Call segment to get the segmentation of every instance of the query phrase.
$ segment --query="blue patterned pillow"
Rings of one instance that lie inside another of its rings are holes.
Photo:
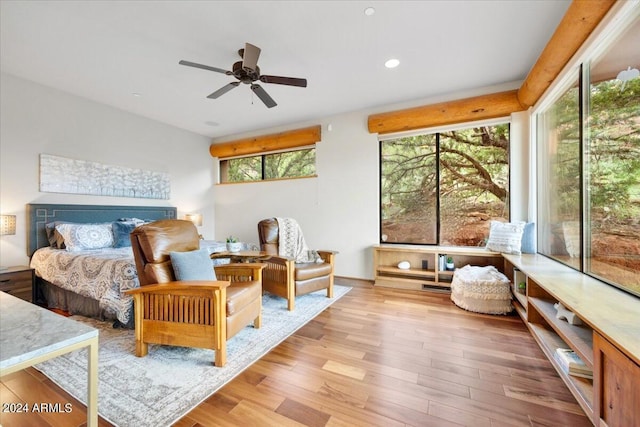
[[[491,221],[489,238],[486,247],[490,250],[498,252],[513,254],[521,254],[521,245],[525,222],[504,223],[497,221]]]
[[[65,224],[58,224],[55,228],[64,239],[66,250],[71,252],[112,247],[114,243],[112,227],[112,223],[87,224],[67,223]]]
[[[170,252],[171,263],[177,280],[216,280],[216,277],[212,262],[209,255],[209,251],[205,248],[187,252]]]
[[[118,248],[131,246],[130,234],[137,225],[137,223],[133,222],[116,221],[112,224],[114,239],[114,247]]]

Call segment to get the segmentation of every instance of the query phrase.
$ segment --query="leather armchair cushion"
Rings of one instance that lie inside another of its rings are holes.
[[[170,261],[166,261],[162,263],[152,264],[146,264],[144,267],[144,272],[145,276],[149,278],[151,283],[164,283],[168,282],[177,281],[172,267]]]
[[[197,229],[188,227],[180,227],[179,224],[173,225],[171,221],[180,221],[178,220],[165,220],[144,225],[144,233],[135,233],[137,237],[141,250],[146,262],[151,263],[158,263],[168,261],[170,252],[185,252],[199,249],[199,237],[197,233]]]
[[[330,276],[321,276],[323,277],[313,278],[308,280],[302,281],[296,281],[296,295],[303,295],[312,292],[327,288],[330,284]]]
[[[271,255],[278,255],[279,234],[278,221],[274,218],[271,218],[260,221],[258,225],[259,240],[261,243],[261,249]]]
[[[295,264],[295,281],[303,281],[318,277],[327,276],[331,274],[332,268],[331,264],[325,263],[318,264],[316,263],[305,263],[301,264]]]
[[[253,301],[262,297],[262,286],[256,286],[256,281],[248,281],[244,282],[233,282],[231,286],[227,288],[227,317],[232,316],[247,306]]]

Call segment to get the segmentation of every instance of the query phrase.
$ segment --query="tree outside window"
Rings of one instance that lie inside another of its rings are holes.
[[[509,217],[509,124],[491,125],[452,131],[406,137],[381,141],[381,241],[385,242],[447,245],[460,246],[482,246],[488,236],[490,220],[508,221]]]

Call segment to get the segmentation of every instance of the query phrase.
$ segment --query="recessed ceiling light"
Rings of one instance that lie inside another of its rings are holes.
[[[385,63],[385,67],[390,68],[394,68],[398,66],[400,62],[398,59],[393,58],[388,60]]]
[[[139,93],[132,93],[132,96],[137,97],[141,97],[141,94]]]
[[[368,7],[364,10],[364,14],[367,16],[371,16],[375,14],[375,9],[372,7]]]
[[[219,123],[214,121],[206,121],[205,124],[209,126],[216,127],[214,126],[219,126]]]

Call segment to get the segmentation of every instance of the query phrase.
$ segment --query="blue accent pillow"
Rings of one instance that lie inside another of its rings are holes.
[[[132,222],[124,222],[118,221],[113,223],[112,227],[114,238],[114,247],[118,248],[131,246],[130,234],[137,225],[136,223]]]
[[[216,280],[216,277],[212,262],[210,258],[208,249],[202,249],[186,252],[170,252],[170,257],[174,272],[177,280]]]
[[[525,225],[522,237],[521,248],[521,253],[536,254],[537,250],[536,231],[534,222],[530,222]]]

